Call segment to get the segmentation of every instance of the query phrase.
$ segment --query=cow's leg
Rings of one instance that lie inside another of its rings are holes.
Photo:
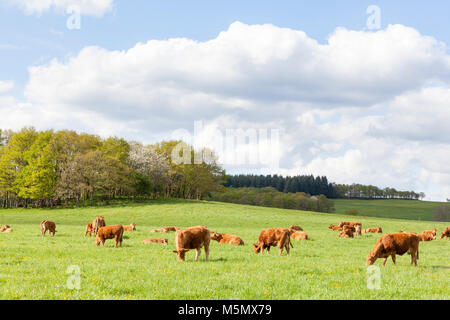
[[[198,261],[198,259],[201,253],[201,248],[197,248],[196,251],[195,261]]]
[[[384,267],[387,261],[388,257],[387,256],[384,260],[383,265]]]
[[[416,267],[417,265],[417,263],[416,252],[412,251],[411,254],[411,265],[415,264]]]
[[[205,249],[206,261],[208,261],[209,257],[209,245],[205,245]]]
[[[267,253],[269,256],[270,252],[270,248],[272,247],[269,246],[265,249],[267,249]],[[264,248],[263,246],[263,250],[264,252]]]
[[[393,263],[396,264],[396,254],[393,254],[391,255]]]

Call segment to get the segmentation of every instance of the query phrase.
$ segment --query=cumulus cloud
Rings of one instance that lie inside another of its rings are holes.
[[[40,15],[46,11],[53,10],[59,13],[66,13],[67,10],[75,7],[80,9],[81,14],[90,15],[101,17],[106,13],[112,10],[113,4],[113,0],[7,0],[8,3],[16,6],[23,10],[27,14],[33,14]]]
[[[328,175],[331,180],[341,183],[355,182],[422,191],[430,190],[434,199],[445,199],[445,193],[450,187],[448,162],[450,146],[449,134],[450,60],[446,45],[411,28],[400,25],[392,25],[376,32],[356,31],[339,28],[330,35],[327,43],[321,45],[302,31],[267,25],[250,25],[236,22],[214,39],[202,42],[181,38],[140,43],[125,51],[112,51],[92,46],[65,60],[54,60],[47,64],[29,68],[30,78],[25,90],[26,101],[22,104],[9,98],[9,111],[0,121],[0,126],[24,123],[56,128],[71,128],[106,135],[116,135],[147,142],[169,137],[175,129],[184,128],[193,131],[194,121],[207,120],[199,141],[216,148],[220,141],[213,138],[215,130],[237,129],[280,129],[280,143],[276,150],[262,149],[264,153],[280,155],[278,173]],[[237,146],[238,153],[244,152],[242,146]]]

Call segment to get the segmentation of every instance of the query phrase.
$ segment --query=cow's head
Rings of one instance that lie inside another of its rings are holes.
[[[211,235],[211,239],[216,241],[220,241],[223,237],[222,234],[220,234],[216,232],[211,232],[210,235]]]
[[[179,260],[181,261],[185,261],[185,253],[190,250],[186,249],[180,249],[178,250],[173,250],[173,253],[176,253],[178,257]]]
[[[136,225],[133,221],[133,223],[131,223],[132,230],[136,230]]]
[[[440,236],[441,239],[444,238],[445,234],[443,231]]]
[[[373,265],[377,259],[376,256],[371,253],[369,253],[366,259],[366,265]]]
[[[261,248],[263,246],[257,243],[255,244],[253,244],[254,249],[254,253],[257,254],[261,251]]]

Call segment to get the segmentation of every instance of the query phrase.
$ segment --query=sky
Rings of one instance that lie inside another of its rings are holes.
[[[106,136],[117,136],[146,143],[181,137],[197,146],[207,146],[215,150],[228,173],[265,173],[289,175],[304,174],[325,175],[332,181],[339,183],[360,183],[426,193],[426,200],[445,201],[450,195],[450,54],[448,46],[450,42],[449,1],[433,1],[431,6],[423,1],[288,1],[248,0],[244,1],[54,0],[0,0],[0,128],[17,130],[30,124],[38,129],[69,129]],[[227,144],[227,137],[237,136],[236,144]]]

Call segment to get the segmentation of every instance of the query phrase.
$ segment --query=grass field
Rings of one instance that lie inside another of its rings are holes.
[[[0,224],[10,224],[14,231],[10,234],[0,233],[0,299],[450,299],[450,241],[441,239],[420,244],[419,267],[409,267],[410,258],[407,254],[397,259],[397,266],[390,261],[382,268],[382,259],[375,262],[381,271],[381,290],[368,290],[365,259],[379,236],[372,234],[353,239],[338,239],[338,233],[327,229],[328,224],[355,218],[334,214],[327,214],[209,202],[174,201],[156,201],[145,204],[85,209],[27,210],[22,209],[0,210]],[[206,262],[203,250],[199,262],[194,262],[194,251],[188,252],[186,262],[178,262],[174,252],[174,234],[150,234],[149,229],[169,225],[185,227],[201,224],[215,231],[234,234],[243,238],[245,245],[240,247],[221,245],[212,240],[210,261]],[[292,224],[301,225],[313,240],[300,242],[294,241],[290,256],[278,256],[278,250],[274,248],[270,255],[254,255],[252,246],[262,229],[273,227],[287,227]],[[135,221],[138,231],[126,233],[122,248],[113,249],[114,240],[107,240],[105,248],[96,247],[93,241],[83,236],[85,225],[98,215],[104,215],[107,224],[128,224]],[[385,232],[394,232],[400,229],[417,232],[435,227],[441,231],[446,224],[442,223],[358,217],[364,227],[381,226]],[[56,222],[58,231],[55,237],[41,237],[38,225],[45,218]],[[66,272],[71,265],[79,266],[81,273],[80,290],[68,288],[67,281],[71,275]],[[144,238],[161,236],[169,238],[169,246],[140,244]]]
[[[365,200],[343,199],[333,199],[335,204],[336,212],[341,214],[350,209],[357,209],[360,215],[364,215],[377,217],[388,218],[403,219],[433,221],[433,210],[435,207],[449,205],[450,207],[450,203],[440,202],[433,202],[410,200]]]

